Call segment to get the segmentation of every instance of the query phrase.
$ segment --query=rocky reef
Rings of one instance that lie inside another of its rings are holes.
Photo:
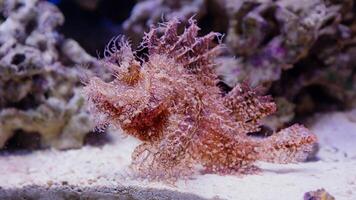
[[[32,135],[40,140],[39,147],[52,147],[60,149],[81,147],[85,135],[94,129],[84,105],[84,100],[79,90],[81,84],[79,75],[93,71],[101,73],[96,66],[96,59],[86,53],[76,41],[66,38],[57,31],[58,27],[65,21],[61,12],[53,5],[45,1],[29,0],[7,0],[1,1],[0,48],[0,147],[1,149],[12,136],[19,134],[24,137]]]
[[[229,85],[233,86],[237,80],[247,77],[251,80],[252,84],[264,84],[276,96],[283,97],[286,101],[297,105],[294,112],[301,113],[307,113],[314,112],[319,101],[311,90],[315,87],[321,93],[318,98],[325,98],[339,103],[343,108],[348,107],[355,103],[354,99],[356,94],[355,61],[353,57],[356,49],[355,42],[355,18],[353,1],[302,1],[298,2],[290,1],[231,1],[228,5],[228,9],[230,22],[226,40],[230,52],[238,58],[231,64],[222,65],[225,69],[221,69],[224,79]]]

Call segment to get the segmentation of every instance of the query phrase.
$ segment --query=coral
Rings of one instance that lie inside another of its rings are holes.
[[[254,173],[257,168],[253,165],[256,160],[280,163],[286,163],[302,161],[306,158],[316,140],[315,136],[307,129],[301,125],[294,125],[288,128],[281,130],[266,138],[256,138],[248,135],[259,130],[261,119],[275,111],[275,105],[268,96],[260,96],[256,90],[249,87],[247,83],[238,84],[231,92],[224,94],[217,85],[218,79],[214,69],[215,63],[214,59],[219,53],[221,49],[221,35],[213,32],[201,37],[197,36],[199,29],[194,20],[189,19],[189,25],[181,35],[177,34],[178,20],[174,19],[152,29],[145,35],[141,46],[147,48],[147,57],[137,57],[123,37],[114,38],[108,45],[105,51],[106,57],[102,64],[112,71],[115,77],[114,81],[106,82],[98,77],[90,77],[84,89],[91,111],[101,126],[111,125],[122,130],[144,142],[135,149],[132,155],[132,167],[139,176],[154,180],[165,180],[174,181],[178,178],[191,176],[198,166],[202,166],[205,173],[233,174]],[[220,41],[216,45],[213,41]]]
[[[87,111],[83,105],[84,100],[79,90],[81,73],[89,70],[73,67],[77,65],[84,65],[94,70],[97,61],[89,55],[73,40],[65,38],[55,30],[64,22],[64,17],[55,6],[45,1],[29,0],[8,0],[1,2],[1,13],[4,17],[4,21],[0,25],[0,145],[1,149],[16,132],[35,133],[41,135],[41,147],[49,146],[61,149],[79,147],[83,144],[84,136],[94,128]],[[100,74],[100,70],[95,70]]]

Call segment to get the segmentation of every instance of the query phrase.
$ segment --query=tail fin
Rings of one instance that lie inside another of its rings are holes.
[[[313,150],[313,146],[317,140],[316,136],[303,126],[297,124],[282,130],[278,132],[266,139],[261,142],[261,147],[259,150],[260,156],[260,160],[268,162],[285,164],[298,162],[305,161],[309,154]]]

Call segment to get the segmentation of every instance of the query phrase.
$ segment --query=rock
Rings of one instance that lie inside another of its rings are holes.
[[[85,52],[74,40],[66,38],[57,31],[58,27],[64,23],[64,16],[55,6],[46,1],[30,0],[6,0],[1,2],[0,11],[4,18],[0,25],[0,129],[0,148],[4,148],[10,138],[19,132],[29,134],[40,134],[40,147],[53,147],[58,149],[77,148],[83,146],[84,136],[94,128],[89,115],[84,106],[84,97],[80,94],[81,76],[86,73],[95,73],[101,74],[98,61]]]
[[[322,188],[323,189],[318,189],[318,190],[305,193],[304,198],[304,200],[335,200],[335,198],[327,192]]]

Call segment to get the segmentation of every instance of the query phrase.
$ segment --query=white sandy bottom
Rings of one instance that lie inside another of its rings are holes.
[[[115,140],[115,143],[105,145],[101,147],[93,147],[87,146],[78,150],[58,151],[52,150],[38,151],[21,155],[0,155],[0,198],[13,193],[8,191],[20,191],[24,188],[34,186],[47,190],[69,186],[74,189],[83,188],[105,188],[105,194],[116,194],[121,192],[130,193],[126,188],[136,188],[135,192],[145,190],[150,191],[137,194],[129,194],[131,199],[198,199],[199,197],[209,199],[259,199],[270,200],[283,199],[298,200],[302,199],[305,192],[323,188],[339,200],[344,200],[356,199],[356,111],[345,113],[338,113],[316,116],[318,120],[309,127],[317,134],[320,143],[319,160],[317,161],[298,164],[280,165],[262,163],[258,164],[263,170],[262,174],[239,177],[234,176],[200,175],[191,180],[178,182],[175,186],[168,186],[161,183],[151,183],[143,181],[136,181],[126,178],[131,153],[138,142],[131,138]],[[96,194],[90,194],[94,200]],[[41,198],[46,199],[45,193]],[[187,194],[192,194],[192,196],[183,196]],[[85,192],[89,189],[85,189],[80,191]]]

